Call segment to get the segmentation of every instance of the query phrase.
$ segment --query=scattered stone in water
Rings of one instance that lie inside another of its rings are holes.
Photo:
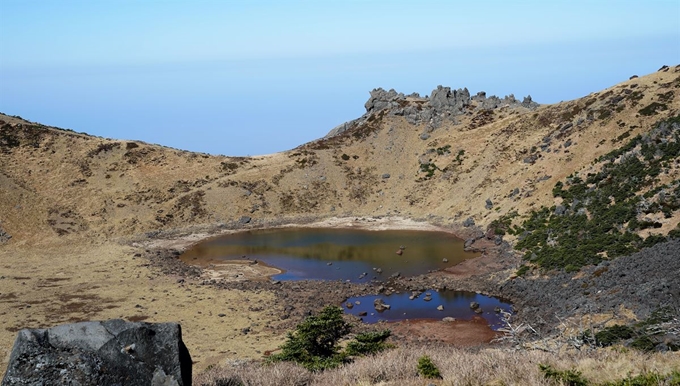
[[[473,302],[470,303],[470,308],[474,310],[479,309],[479,303],[473,301]]]
[[[347,302],[346,305],[346,306],[348,309],[352,309],[353,308],[353,304],[351,302]]]
[[[454,322],[457,320],[453,317],[445,317],[441,320],[444,322]]]
[[[423,299],[424,301],[428,301],[428,302],[432,300],[432,298],[430,294],[426,294],[426,295]]]
[[[501,313],[502,309],[501,308],[497,306],[497,307],[494,308],[494,312],[497,313]]]
[[[367,316],[367,312],[365,311],[361,311],[363,312],[359,312],[358,315],[358,316],[363,317],[363,316]]]
[[[328,262],[327,265],[330,266],[334,263],[331,262]]]
[[[484,313],[482,312],[484,311],[480,308],[478,308],[473,311],[478,314]]]
[[[377,268],[376,271],[378,274],[382,273],[382,269],[381,268]]]
[[[448,263],[448,259],[447,258],[443,258],[442,260],[444,263]]]
[[[380,312],[390,309],[390,305],[384,303],[384,301],[380,298],[378,298],[374,300],[374,307],[376,311]]]
[[[396,251],[397,256],[398,255],[402,255],[403,254],[403,250],[400,249]]]
[[[443,305],[439,305],[437,308],[437,310],[441,311],[445,310],[444,309]]]
[[[401,276],[400,272],[397,272],[392,275],[390,276],[393,278],[397,278]]]
[[[405,250],[406,248],[406,247],[402,245],[398,248],[401,250]]]
[[[357,300],[356,302],[355,300],[355,304],[357,305],[360,305],[361,303],[361,302]]]

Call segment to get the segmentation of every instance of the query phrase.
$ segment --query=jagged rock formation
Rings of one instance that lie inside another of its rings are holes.
[[[26,385],[105,385],[174,386],[191,385],[191,370],[192,362],[188,351],[182,340],[180,326],[176,323],[136,323],[118,319],[100,322],[84,322],[57,326],[47,329],[24,329],[19,332],[12,351],[8,368],[1,386]]]
[[[358,119],[341,124],[330,131],[325,138],[330,138],[367,121],[371,114],[387,109],[390,115],[403,116],[411,125],[427,124],[427,131],[431,131],[442,126],[445,120],[456,123],[456,117],[464,114],[469,111],[491,110],[503,107],[533,109],[540,105],[532,100],[531,96],[526,96],[522,102],[518,101],[512,94],[501,99],[496,96],[486,97],[486,92],[480,91],[472,98],[467,88],[453,90],[449,87],[439,86],[431,92],[430,97],[421,97],[417,92],[407,95],[396,92],[393,88],[388,91],[381,88],[377,88],[371,91],[369,99],[365,104],[366,114]]]

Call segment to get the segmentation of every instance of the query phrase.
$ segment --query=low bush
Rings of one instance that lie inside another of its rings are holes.
[[[296,363],[311,371],[320,371],[332,368],[351,361],[351,357],[372,354],[382,351],[390,346],[385,341],[390,335],[390,330],[385,330],[381,332],[359,334],[354,341],[349,342],[346,350],[340,350],[339,343],[341,339],[351,332],[351,326],[342,319],[342,308],[334,306],[327,306],[317,316],[310,316],[297,326],[294,332],[288,334],[287,340],[280,348],[282,352],[270,356],[267,361],[274,362],[288,361]]]
[[[440,371],[437,367],[432,361],[430,357],[425,355],[418,359],[418,363],[417,367],[418,373],[421,376],[428,379],[442,379]]]
[[[543,373],[545,378],[558,382],[560,384],[567,386],[585,386],[589,385],[588,380],[583,377],[582,373],[576,370],[557,370],[552,367],[553,366],[540,364],[539,367],[540,371]]]
[[[597,343],[602,346],[610,346],[623,340],[631,339],[634,335],[634,330],[630,327],[617,324],[606,328],[596,333],[595,338]]]

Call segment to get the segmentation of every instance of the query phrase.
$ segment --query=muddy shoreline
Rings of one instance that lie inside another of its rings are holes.
[[[131,245],[144,248],[146,257],[163,273],[200,286],[210,286],[221,289],[272,292],[276,298],[276,304],[267,306],[275,308],[280,320],[270,323],[267,327],[278,334],[292,329],[307,316],[329,304],[339,305],[349,297],[369,295],[389,294],[398,291],[456,290],[477,292],[494,296],[498,292],[498,284],[489,279],[491,275],[513,269],[518,261],[512,254],[507,243],[496,244],[484,238],[482,230],[475,228],[467,228],[432,224],[428,222],[402,218],[367,218],[351,217],[319,219],[311,218],[280,220],[275,222],[239,223],[218,226],[201,233],[179,234],[166,238],[157,237],[143,242],[137,241]],[[217,274],[214,265],[200,267],[186,264],[179,258],[182,252],[199,242],[226,234],[258,229],[284,228],[288,227],[329,228],[343,228],[369,230],[420,230],[445,232],[465,240],[476,240],[472,245],[481,255],[458,264],[445,270],[413,277],[398,277],[375,283],[350,283],[339,281],[271,281],[272,269],[260,262],[238,261],[223,264],[221,274]],[[439,342],[468,346],[487,343],[498,334],[480,320],[448,322],[432,320],[411,320],[387,324],[382,322],[371,325],[364,324],[357,317],[347,316],[355,326],[355,331],[375,330],[389,327],[400,340],[405,339],[413,343]]]
[[[345,299],[355,296],[387,294],[398,291],[454,290],[475,292],[505,300],[513,304],[513,322],[528,323],[543,336],[559,333],[565,324],[580,324],[586,317],[608,322],[629,323],[646,317],[657,308],[667,306],[680,310],[680,277],[669,277],[668,272],[680,272],[680,240],[670,241],[628,256],[605,262],[598,266],[585,267],[576,275],[563,272],[543,272],[535,269],[523,276],[515,276],[516,270],[523,262],[512,249],[509,243],[478,228],[447,224],[430,219],[417,220],[391,217],[367,218],[363,217],[329,218],[296,217],[267,222],[221,224],[202,233],[176,233],[173,237],[152,239],[136,243],[138,248],[145,244],[154,247],[145,249],[145,253],[162,272],[193,281],[198,285],[207,285],[219,288],[272,292],[276,297],[276,313],[281,319],[271,326],[277,332],[289,330],[311,313],[328,304],[341,304]],[[261,264],[242,264],[250,272],[238,272],[226,281],[210,278],[209,269],[189,266],[179,260],[180,252],[192,245],[207,238],[240,231],[277,227],[314,227],[351,228],[371,230],[394,229],[426,230],[447,232],[465,240],[468,250],[479,251],[481,255],[443,270],[413,277],[392,278],[379,283],[357,283],[310,281],[280,282],[269,279],[271,269]],[[370,328],[357,321],[357,329]]]

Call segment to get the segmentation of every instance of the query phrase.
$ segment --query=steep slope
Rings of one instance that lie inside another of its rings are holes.
[[[680,71],[666,66],[661,71],[628,81],[577,100],[542,106],[471,97],[452,114],[450,106],[434,103],[441,92],[428,98],[390,96],[393,104],[372,102],[365,116],[345,126],[348,130],[283,153],[251,158],[232,158],[193,153],[134,141],[118,141],[69,132],[1,115],[0,224],[16,243],[26,239],[68,235],[109,238],[184,227],[197,224],[216,224],[237,220],[244,215],[260,221],[302,216],[375,216],[398,215],[416,218],[436,218],[445,224],[461,223],[470,216],[482,226],[511,211],[525,212],[530,208],[555,203],[551,192],[556,182],[588,166],[592,161],[620,145],[624,139],[647,131],[660,119],[676,115],[680,107]]]

